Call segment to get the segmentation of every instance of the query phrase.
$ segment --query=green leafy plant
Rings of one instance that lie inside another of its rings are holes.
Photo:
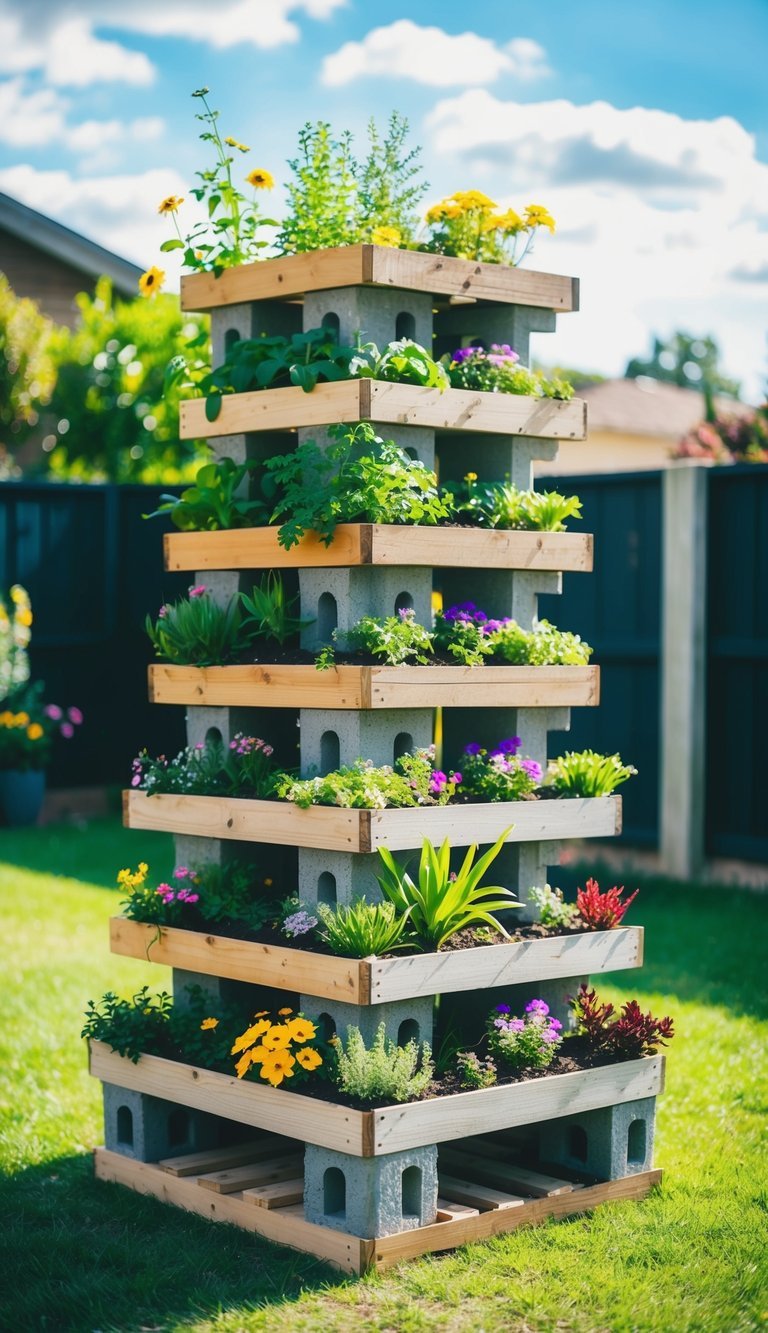
[[[505,619],[489,632],[488,637],[493,658],[512,664],[540,666],[551,665],[579,666],[588,664],[593,650],[580,636],[567,631],[562,631],[545,620],[537,621],[531,630],[525,630],[513,619]]]
[[[427,1090],[432,1080],[434,1071],[429,1044],[412,1040],[401,1046],[387,1036],[384,1022],[379,1025],[372,1046],[367,1047],[358,1027],[348,1026],[345,1039],[337,1037],[334,1043],[335,1058],[331,1076],[339,1088],[349,1096],[364,1102],[404,1102],[416,1099]]]
[[[429,185],[421,179],[420,147],[408,148],[406,142],[409,130],[408,120],[396,111],[390,113],[385,134],[380,132],[373,117],[368,124],[368,156],[357,168],[359,238],[389,245],[408,245],[414,237],[418,224],[417,207]]]
[[[198,470],[193,486],[184,490],[180,496],[163,495],[158,509],[145,517],[150,518],[167,513],[175,526],[183,531],[210,531],[261,525],[269,522],[269,511],[264,501],[240,492],[246,478],[256,465],[250,462],[237,465],[228,457],[208,464]]]
[[[407,663],[427,664],[433,651],[432,637],[427,629],[417,622],[413,608],[403,608],[397,615],[386,617],[365,616],[349,629],[343,637],[345,648],[366,652],[392,666]],[[334,639],[342,637],[335,630]]]
[[[475,473],[468,472],[462,483],[446,483],[440,492],[450,496],[456,511],[463,521],[486,527],[516,530],[551,531],[565,531],[567,519],[581,519],[581,502],[577,496],[565,497],[556,492],[522,491],[508,482],[492,483],[479,483]]]
[[[292,614],[298,601],[298,596],[291,598],[286,595],[283,578],[278,571],[270,570],[262,578],[259,584],[254,586],[250,595],[244,593],[240,594],[242,605],[248,614],[244,622],[245,627],[251,627],[254,637],[276,640],[283,647],[287,640],[312,622]]]
[[[540,371],[530,369],[519,364],[519,357],[509,344],[493,344],[488,351],[479,346],[459,348],[451,355],[446,354],[442,359],[451,387],[477,391],[519,394],[538,398],[542,397],[569,400],[573,397],[573,387],[562,379],[549,378]]]
[[[56,369],[50,346],[53,326],[32,300],[16,296],[4,274],[0,274],[0,474],[4,479],[13,474],[13,453],[29,439],[38,423],[40,410],[48,405],[56,380]]]
[[[478,619],[477,610],[472,602],[436,612],[433,636],[435,647],[444,653],[453,657],[461,664],[467,666],[480,666],[492,653],[492,645],[486,630],[487,617],[481,611],[482,621]]]
[[[375,767],[371,761],[359,759],[352,765],[321,776],[301,780],[288,774],[280,774],[275,781],[275,793],[279,798],[291,801],[303,809],[315,804],[368,809],[405,808],[420,805],[444,805],[455,792],[460,776],[456,774],[447,775],[434,769],[434,746],[399,757],[393,768],[389,766]]]
[[[261,739],[236,733],[228,748],[220,740],[210,739],[193,747],[187,747],[169,761],[164,755],[154,759],[144,750],[132,762],[131,786],[152,794],[166,793],[265,797],[272,794],[276,778],[272,760],[273,748]]]
[[[168,1033],[168,1026],[173,1005],[172,997],[164,991],[154,996],[145,985],[130,1000],[122,999],[113,992],[107,992],[100,1002],[88,1001],[81,1037],[105,1042],[120,1055],[136,1063],[144,1052],[152,1053],[166,1044]]]
[[[145,629],[158,657],[176,664],[202,666],[226,663],[235,660],[248,646],[255,634],[246,628],[237,595],[222,605],[213,599],[205,585],[190,587],[188,597],[162,605],[155,621],[148,615],[145,621]]]
[[[465,1090],[473,1090],[489,1087],[496,1084],[498,1076],[496,1064],[491,1057],[481,1058],[473,1051],[459,1051],[456,1056],[456,1064],[459,1077],[460,1087]]]
[[[322,327],[288,337],[276,336],[235,341],[229,349],[224,363],[199,380],[197,387],[206,397],[205,412],[208,421],[215,421],[220,413],[222,397],[227,394],[294,385],[309,393],[319,382],[345,380],[352,376],[350,366],[357,354],[356,348],[340,346],[331,331]]]
[[[306,531],[314,530],[328,546],[338,523],[357,522],[436,524],[450,515],[450,504],[438,496],[435,474],[393,443],[379,438],[369,422],[350,426],[340,425],[329,428],[332,443],[324,449],[311,439],[302,443],[291,453],[267,459],[265,465],[281,492],[270,521],[282,521],[277,538],[286,550],[297,544]]]
[[[377,878],[385,898],[401,914],[409,913],[408,928],[421,947],[438,950],[460,930],[480,925],[490,926],[506,936],[507,932],[492,913],[519,907],[510,891],[500,886],[482,884],[483,877],[500,852],[511,830],[511,825],[476,863],[477,843],[469,848],[459,870],[453,875],[450,868],[450,846],[448,838],[437,850],[428,838],[424,838],[416,880],[412,879],[406,868],[396,862],[388,848],[378,848],[383,869]]]
[[[488,1045],[491,1052],[514,1069],[531,1068],[545,1068],[550,1065],[562,1041],[562,1024],[550,1015],[549,1006],[542,999],[533,999],[526,1005],[522,1019],[512,1016],[509,1004],[500,1004],[492,1011],[487,1024]]]
[[[537,909],[539,923],[546,928],[555,930],[570,927],[578,923],[579,915],[577,907],[564,901],[562,891],[558,888],[553,888],[548,884],[532,887],[528,890],[527,897],[530,903]]]
[[[368,343],[361,346],[350,363],[350,373],[355,377],[410,384],[442,390],[450,387],[450,379],[442,362],[435,361],[421,345],[410,339],[404,338],[389,343],[381,354],[375,343]]]
[[[579,752],[569,752],[549,762],[547,784],[560,795],[568,797],[598,797],[610,795],[616,788],[637,773],[637,769],[630,765],[623,765],[619,754],[603,755],[591,750]]]
[[[409,913],[398,913],[392,903],[369,903],[364,900],[357,900],[348,905],[340,905],[334,909],[325,904],[318,904],[317,911],[322,924],[321,936],[335,954],[357,958],[364,958],[374,955],[382,955],[408,946],[409,941],[405,936]]]

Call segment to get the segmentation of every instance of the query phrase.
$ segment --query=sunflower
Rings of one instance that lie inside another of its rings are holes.
[[[161,289],[165,278],[165,271],[153,266],[140,276],[138,285],[141,295],[148,298]]]
[[[183,197],[173,195],[169,195],[162,200],[159,205],[157,210],[159,214],[175,213],[184,201]]]
[[[264,169],[255,169],[250,172],[246,178],[246,182],[256,189],[272,189],[275,183],[272,174]]]

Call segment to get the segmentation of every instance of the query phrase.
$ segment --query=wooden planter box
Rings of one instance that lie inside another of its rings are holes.
[[[334,568],[352,566],[403,566],[550,571],[590,572],[593,567],[593,534],[487,530],[468,528],[402,525],[348,524],[338,526],[328,546],[310,532],[288,551],[278,544],[278,527],[247,528],[209,532],[181,532],[164,534],[165,567],[170,571],[193,571],[239,569]]]
[[[653,1096],[663,1090],[664,1057],[659,1055],[615,1064],[363,1112],[301,1094],[242,1081],[235,1077],[153,1056],[143,1055],[136,1064],[114,1053],[105,1043],[91,1042],[89,1072],[105,1082],[218,1115],[231,1120],[360,1157],[371,1157],[552,1119]]]
[[[361,285],[372,285],[431,293],[448,298],[444,304],[468,302],[518,304],[564,312],[578,310],[579,288],[578,279],[500,265],[363,244],[359,244],[261,261],[226,270],[218,277],[206,272],[181,277],[181,305],[183,310],[210,310],[250,301],[295,299],[309,292]]]
[[[544,438],[580,440],[586,437],[586,403],[578,398],[567,401],[521,395],[451,389],[441,390],[406,384],[359,379],[318,385],[309,393],[295,386],[223,395],[218,418],[212,422],[206,419],[204,398],[181,401],[179,433],[182,439],[206,438],[251,432],[278,431],[325,426],[340,422],[370,421],[383,424],[428,427],[445,432],[468,431]]]
[[[482,666],[340,666],[320,671],[313,665],[263,664],[199,667],[160,663],[149,666],[149,697],[152,702],[189,705],[362,710],[450,707],[498,707],[519,708],[598,705],[599,701],[599,668],[595,666],[578,667]]]
[[[123,814],[125,827],[158,830],[189,835],[352,852],[372,852],[383,845],[393,851],[419,848],[425,835],[437,844],[447,837],[453,846],[494,843],[508,826],[513,825],[508,841],[515,842],[614,836],[621,831],[621,797],[505,802],[377,810],[316,806],[303,809],[288,801],[255,800],[212,796],[164,794],[150,795],[133,789],[123,793]]]
[[[390,958],[351,959],[173,927],[159,927],[117,916],[110,919],[110,946],[113,953],[200,973],[362,1005],[377,1004],[425,996],[521,984],[555,978],[588,975],[641,966],[643,950],[643,927],[620,927],[613,930],[503,943],[452,952],[426,953]]]

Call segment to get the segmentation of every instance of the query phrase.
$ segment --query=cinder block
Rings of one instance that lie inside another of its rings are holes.
[[[557,458],[559,447],[558,440],[534,437],[483,434],[477,433],[469,437],[459,434],[439,435],[437,447],[441,477],[447,481],[461,481],[469,470],[476,473],[480,481],[489,482],[509,481],[520,490],[531,490],[534,480],[533,460],[552,462]]]
[[[212,366],[217,367],[225,361],[229,347],[235,340],[255,338],[263,334],[271,336],[288,336],[301,331],[301,309],[297,305],[278,301],[264,300],[230,305],[211,311],[211,328]]]
[[[360,285],[305,294],[303,309],[304,331],[324,325],[336,328],[339,342],[345,345],[374,341],[382,352],[389,342],[404,337],[410,338],[429,350],[432,345],[432,315],[433,299],[429,294]]]
[[[438,579],[445,607],[471,600],[492,618],[511,617],[526,629],[531,629],[538,615],[538,596],[546,594],[560,595],[562,588],[562,574],[549,571],[462,570],[458,568],[443,571]]]
[[[352,567],[336,569],[301,569],[299,576],[301,615],[313,622],[302,632],[301,645],[312,652],[330,641],[333,630],[338,629],[340,637],[366,615],[385,617],[396,614],[401,608],[412,607],[419,624],[430,626],[432,622],[432,570],[418,567]]]
[[[517,735],[521,741],[520,754],[538,762],[546,772],[548,756],[548,732],[553,731],[566,731],[570,729],[570,709],[564,707],[544,708],[445,709],[443,715],[443,749],[446,763],[460,770],[465,744],[475,742],[487,748],[492,748],[503,739]]]
[[[528,892],[533,887],[553,881],[548,868],[559,865],[561,843],[555,841],[507,843],[489,870],[487,878],[489,882],[499,883],[513,891],[522,907],[509,912],[497,914],[509,932],[517,926],[538,919],[538,912],[528,897]]]
[[[328,851],[306,848],[298,848],[298,896],[308,907],[322,901],[331,906],[346,905],[356,898],[364,898],[371,903],[381,901],[382,896],[376,878],[381,865],[379,855]]]
[[[186,714],[187,734],[187,742],[189,746],[204,745],[208,739],[220,739],[226,748],[239,731],[251,736],[255,717],[266,711],[241,708],[215,707],[204,705],[193,705],[188,707]]]
[[[371,1046],[382,1021],[388,1038],[402,1045],[411,1039],[433,1045],[434,999],[431,995],[404,1000],[365,1006],[302,995],[300,1001],[301,1011],[314,1020],[322,1020],[325,1030],[331,1028],[343,1036],[350,1025],[359,1028],[366,1046]]]
[[[649,1097],[546,1122],[540,1129],[540,1157],[543,1162],[585,1172],[602,1180],[611,1180],[652,1169],[656,1097]]]
[[[380,1237],[431,1224],[436,1220],[437,1200],[437,1147],[429,1146],[371,1158],[359,1158],[307,1144],[305,1151],[305,1184],[304,1203],[306,1220],[363,1238]]]
[[[361,711],[324,709],[320,710],[301,709],[300,716],[301,771],[305,777],[330,772],[341,766],[351,765],[359,758],[371,760],[375,766],[392,765],[398,756],[432,745],[434,722],[432,709],[372,710]]]
[[[513,1014],[522,1017],[527,1003],[533,998],[544,1000],[549,1007],[551,1016],[561,1023],[565,1032],[571,1031],[575,1027],[574,1017],[569,1004],[569,998],[576,995],[582,982],[588,981],[586,975],[570,978],[560,978],[536,981],[517,986],[506,987],[502,990],[484,993],[487,1014],[499,1003],[509,1004]]]
[[[530,335],[535,332],[554,332],[556,325],[555,311],[520,305],[502,305],[454,304],[436,312],[434,321],[436,354],[450,353],[460,346],[481,345],[488,348],[494,343],[511,345],[518,354],[523,365],[530,364]]]
[[[218,1139],[218,1122],[214,1116],[142,1093],[105,1083],[103,1087],[104,1105],[105,1145],[108,1149],[139,1161],[152,1162],[167,1157],[204,1150],[216,1146]]]

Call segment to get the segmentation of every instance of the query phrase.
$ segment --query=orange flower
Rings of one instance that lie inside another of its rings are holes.
[[[298,1017],[291,1020],[286,1026],[289,1034],[292,1041],[299,1043],[304,1043],[311,1040],[316,1036],[317,1030],[315,1026],[311,1021],[301,1017]]]
[[[250,1027],[236,1039],[230,1053],[235,1054],[254,1044],[265,1032],[268,1032],[271,1026],[269,1020],[260,1020]]]
[[[292,1077],[296,1060],[288,1051],[279,1050],[270,1055],[269,1059],[263,1062],[260,1072],[260,1076],[268,1081],[272,1086],[277,1087],[286,1078]]]
[[[321,1057],[317,1051],[309,1047],[305,1047],[297,1052],[296,1058],[299,1063],[305,1070],[310,1072],[321,1066],[323,1062]]]

